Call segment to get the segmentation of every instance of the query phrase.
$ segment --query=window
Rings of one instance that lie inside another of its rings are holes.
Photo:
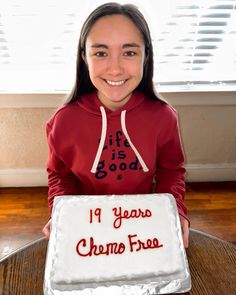
[[[183,1],[179,0],[150,0],[144,1],[140,0],[132,1],[117,1],[123,3],[135,3],[144,14],[150,25],[154,47],[155,71],[154,79],[159,91],[217,90],[236,90],[236,39],[236,1],[210,0]],[[89,0],[82,3],[75,0],[43,0],[39,1],[33,0],[2,0],[0,4],[0,93],[40,93],[69,92],[74,83],[76,60],[76,49],[81,25],[90,11],[100,4],[109,1]]]
[[[236,1],[209,1],[205,0],[199,1],[176,1],[176,5],[167,21],[161,31],[156,31],[157,38],[154,39],[156,57],[155,74],[155,80],[162,91],[211,90],[221,90],[228,91],[236,90],[236,47],[232,44],[236,44]]]

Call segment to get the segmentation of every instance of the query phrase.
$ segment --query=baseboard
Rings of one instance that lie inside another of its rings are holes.
[[[187,171],[186,176],[186,182],[208,182],[231,181],[236,181],[236,163],[224,164],[218,163],[220,164],[189,164],[185,166]],[[46,170],[44,169],[0,169],[0,187],[26,187],[47,186],[47,177]]]
[[[187,164],[186,167],[186,182],[210,182],[231,181],[236,181],[236,163],[218,163],[214,164]]]
[[[0,187],[26,187],[47,186],[47,177],[46,170],[44,169],[0,169]]]

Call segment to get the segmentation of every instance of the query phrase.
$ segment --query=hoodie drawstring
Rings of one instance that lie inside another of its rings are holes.
[[[134,152],[140,163],[144,172],[148,172],[149,170],[141,156],[136,148],[133,144],[129,136],[127,131],[125,122],[126,110],[125,110],[121,112],[121,124],[122,130],[125,136],[128,141],[129,144]]]
[[[96,156],[94,160],[93,167],[92,165],[91,173],[96,173],[96,170],[101,156],[105,141],[107,129],[107,122],[106,113],[104,107],[101,106],[100,109],[102,117],[102,127],[101,138],[99,144],[99,145]]]
[[[96,170],[101,156],[105,141],[107,129],[107,122],[106,113],[104,107],[101,106],[100,109],[102,117],[102,127],[101,138],[93,165],[91,171],[91,173],[96,173]],[[125,122],[126,110],[125,110],[121,112],[121,127],[124,134],[129,144],[134,152],[140,163],[144,172],[148,172],[149,170],[145,163],[140,154],[136,148],[133,144],[129,136],[127,131]]]

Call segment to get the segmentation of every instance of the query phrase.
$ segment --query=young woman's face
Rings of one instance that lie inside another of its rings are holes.
[[[128,17],[121,15],[104,16],[96,22],[89,33],[86,40],[86,54],[83,58],[87,64],[91,81],[98,91],[98,97],[105,106],[112,110],[120,109],[129,99],[133,91],[139,84],[142,79],[145,56],[145,45],[141,34],[138,29]]]

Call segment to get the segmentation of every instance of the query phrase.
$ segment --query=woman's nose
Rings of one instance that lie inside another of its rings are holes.
[[[109,74],[115,75],[119,75],[119,74],[123,73],[123,68],[121,58],[118,56],[114,57],[112,57],[109,59],[108,66],[108,70]]]

